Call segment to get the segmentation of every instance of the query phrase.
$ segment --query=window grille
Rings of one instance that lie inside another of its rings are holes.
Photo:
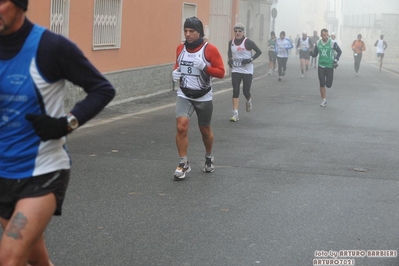
[[[104,49],[114,49],[120,47],[121,31],[122,2],[122,0],[95,0],[94,14],[93,37],[93,50]]]
[[[63,37],[68,37],[69,25],[69,1],[71,0],[52,0],[51,3],[50,29],[53,32],[65,36]]]

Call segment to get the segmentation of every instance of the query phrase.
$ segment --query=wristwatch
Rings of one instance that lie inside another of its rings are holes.
[[[73,114],[69,113],[68,113],[66,117],[67,119],[67,124],[68,132],[71,132],[77,128],[78,128],[79,124],[78,120],[77,119]]]

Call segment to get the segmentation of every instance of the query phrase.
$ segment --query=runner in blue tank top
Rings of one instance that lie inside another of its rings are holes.
[[[0,135],[2,140],[0,144],[0,222],[3,229],[3,233],[0,244],[0,265],[51,265],[45,244],[43,234],[53,215],[61,215],[62,205],[69,180],[71,161],[66,148],[66,135],[95,116],[111,101],[115,94],[114,88],[93,66],[73,43],[66,39],[30,22],[25,16],[29,0],[0,0]],[[87,97],[78,103],[67,115],[64,111],[64,99],[66,91],[66,79],[85,90]]]

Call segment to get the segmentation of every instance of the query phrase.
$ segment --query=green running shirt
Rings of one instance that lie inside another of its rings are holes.
[[[320,40],[317,42],[317,46],[319,53],[319,66],[325,68],[333,68],[334,58],[334,51],[333,47],[334,43],[331,39],[329,39],[326,44],[323,44],[322,40]]]

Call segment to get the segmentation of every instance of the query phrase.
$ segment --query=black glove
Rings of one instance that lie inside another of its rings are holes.
[[[229,59],[228,62],[229,67],[232,68],[233,66],[233,59]]]
[[[253,61],[250,59],[244,59],[241,61],[242,65],[245,65],[250,63]]]
[[[338,66],[338,61],[336,60],[334,60],[333,66],[335,70]]]
[[[36,134],[40,137],[42,141],[46,141],[52,139],[58,139],[68,134],[68,125],[66,117],[56,118],[51,117],[47,115],[26,114],[25,119],[31,122]]]

